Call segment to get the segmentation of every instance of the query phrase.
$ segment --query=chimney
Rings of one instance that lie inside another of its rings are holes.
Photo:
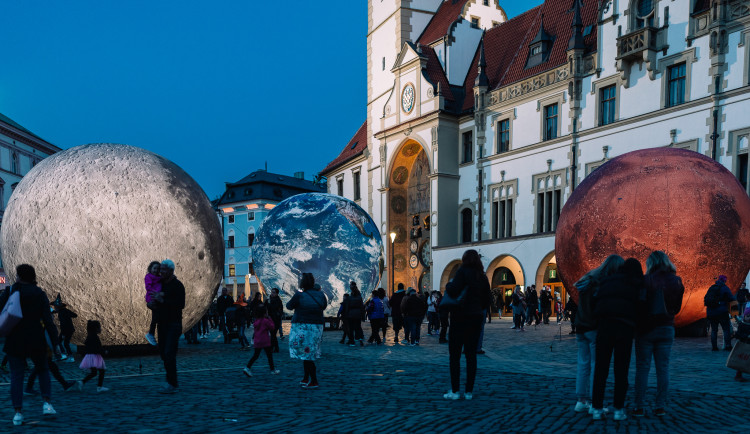
[[[295,178],[304,180],[304,172],[295,172],[294,175]]]

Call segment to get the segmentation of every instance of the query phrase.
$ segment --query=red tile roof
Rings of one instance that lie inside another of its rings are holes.
[[[431,20],[425,29],[417,40],[417,43],[428,44],[433,42],[446,35],[450,27],[461,15],[464,6],[468,0],[444,0]]]
[[[547,0],[543,4],[520,15],[485,32],[484,41],[488,77],[491,89],[497,89],[561,66],[567,62],[568,43],[572,33],[573,14],[572,10],[573,0]],[[544,16],[544,30],[555,38],[547,61],[531,68],[525,69],[529,52],[529,44],[539,31],[542,15]],[[585,39],[587,54],[596,50],[597,1],[585,0],[581,12],[584,29],[588,26],[593,26],[589,35]],[[477,73],[478,49],[464,83],[466,94],[463,105],[463,110],[471,110],[474,104],[473,89]]]
[[[452,101],[454,100],[454,96],[447,78],[435,51],[430,47],[425,45],[421,45],[420,48],[423,54],[428,57],[426,68],[426,72],[430,80],[435,87],[435,92],[437,92],[438,83],[440,83],[440,90],[445,99]]]
[[[365,121],[339,155],[339,156],[328,164],[320,173],[323,174],[327,173],[356,157],[362,154],[362,152],[367,148],[367,121]]]

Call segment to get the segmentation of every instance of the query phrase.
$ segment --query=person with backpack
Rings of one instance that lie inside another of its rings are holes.
[[[590,271],[574,284],[578,294],[577,313],[575,317],[577,349],[578,349],[576,384],[576,393],[577,401],[573,411],[577,412],[591,411],[592,390],[597,332],[597,321],[594,315],[593,295],[602,279],[616,272],[624,263],[624,259],[618,255],[610,255],[600,266]],[[549,292],[543,289],[543,294]],[[551,301],[551,294],[548,299]]]
[[[718,351],[717,339],[719,325],[721,326],[724,339],[724,350],[731,351],[732,347],[731,342],[731,335],[732,329],[729,316],[729,304],[735,299],[726,283],[727,279],[726,275],[719,275],[714,285],[711,286],[704,297],[704,304],[706,307],[706,313],[711,329],[711,337],[712,351]]]
[[[645,287],[642,298],[644,302],[637,323],[637,332],[635,340],[636,360],[635,391],[635,408],[632,414],[637,417],[642,417],[646,414],[643,407],[652,357],[656,369],[657,387],[654,415],[661,417],[667,415],[665,411],[669,381],[669,364],[671,348],[675,336],[674,317],[681,309],[684,292],[684,288],[681,278],[676,275],[676,268],[663,251],[653,251],[646,260]]]

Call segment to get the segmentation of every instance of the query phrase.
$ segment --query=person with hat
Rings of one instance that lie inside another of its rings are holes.
[[[54,314],[57,314],[60,326],[59,345],[62,360],[67,360],[70,362],[76,362],[70,346],[70,342],[75,330],[72,319],[77,318],[77,314],[68,309],[66,304],[62,302],[60,294],[58,294],[55,300],[51,304],[54,309]]]
[[[717,339],[719,325],[721,326],[724,339],[724,350],[731,351],[732,347],[731,342],[731,335],[732,329],[729,316],[729,303],[736,300],[726,284],[728,276],[720,275],[712,286],[708,290],[704,298],[704,304],[706,307],[706,313],[711,329],[711,339],[712,351],[718,351]]]

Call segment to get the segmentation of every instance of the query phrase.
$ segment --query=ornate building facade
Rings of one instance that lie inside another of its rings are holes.
[[[565,291],[557,276],[554,246],[556,224],[563,204],[583,178],[612,157],[638,149],[669,146],[690,149],[714,158],[734,173],[748,192],[750,135],[750,67],[750,0],[550,0],[509,20],[502,9],[502,0],[370,0],[368,16],[368,96],[366,121],[346,148],[320,173],[327,177],[330,191],[360,202],[380,227],[396,283],[442,290],[457,268],[463,251],[473,247],[481,253],[493,289],[503,292],[516,285],[549,285],[564,298]],[[388,234],[396,233],[394,244]]]

